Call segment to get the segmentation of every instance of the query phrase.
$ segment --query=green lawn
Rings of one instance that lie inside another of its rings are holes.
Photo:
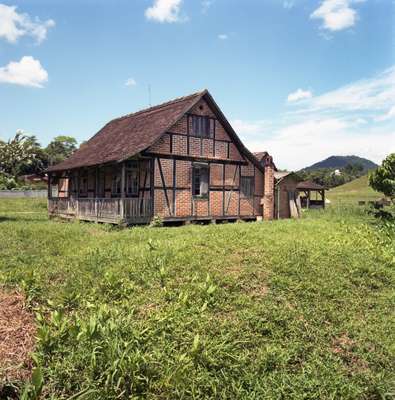
[[[394,268],[395,252],[393,228],[379,226],[361,210],[328,208],[325,212],[310,212],[301,220],[162,228],[143,227],[120,230],[111,226],[88,223],[67,223],[47,220],[44,201],[0,200],[0,284],[22,287],[34,312],[39,329],[35,359],[44,377],[42,398],[129,399],[385,399],[394,394],[395,371]]]
[[[345,184],[329,190],[326,195],[326,196],[332,203],[337,204],[352,204],[357,205],[359,201],[374,201],[382,198],[384,195],[375,191],[369,186],[368,181],[368,176],[366,175]]]

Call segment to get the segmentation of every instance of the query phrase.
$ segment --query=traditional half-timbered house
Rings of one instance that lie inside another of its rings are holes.
[[[260,162],[243,144],[208,91],[200,92],[112,120],[69,158],[48,170],[48,215],[86,220],[126,224],[149,223],[154,216],[161,216],[164,221],[223,220],[273,218],[274,165],[270,156]],[[57,186],[57,197],[53,196],[53,186]]]

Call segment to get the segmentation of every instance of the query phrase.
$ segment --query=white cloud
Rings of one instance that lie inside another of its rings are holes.
[[[272,154],[276,163],[279,167],[297,170],[331,155],[348,155],[353,154],[368,158],[378,163],[388,154],[395,151],[395,66],[376,74],[370,78],[354,82],[337,89],[292,105],[293,110],[285,112],[272,122],[235,120],[232,125],[250,150],[255,151],[265,150]]]
[[[256,134],[261,134],[267,130],[270,126],[270,124],[268,121],[260,120],[251,122],[245,121],[239,119],[231,120],[231,124],[235,131],[244,135],[244,136],[248,136]]]
[[[30,56],[23,56],[19,62],[12,61],[7,65],[0,68],[0,83],[7,83],[40,88],[43,87],[43,84],[48,81],[48,74],[46,70],[42,67],[40,61],[35,59]]]
[[[349,28],[355,25],[358,18],[357,11],[351,7],[353,4],[361,2],[365,0],[324,0],[321,4],[310,16],[311,19],[321,19],[323,24],[322,28],[332,31],[338,31]]]
[[[226,34],[219,34],[218,37],[218,39],[222,40],[226,40],[228,39],[228,35]]]
[[[42,22],[37,16],[33,21],[28,14],[24,14],[16,12],[17,6],[8,6],[4,4],[0,4],[0,38],[3,38],[11,43],[16,43],[20,37],[27,36],[33,37],[39,45],[46,38],[48,29],[55,26],[55,22],[51,19]]]
[[[309,112],[352,112],[365,111],[373,113],[378,111],[383,112],[388,110],[389,106],[395,105],[395,65],[370,78],[361,80],[315,97],[309,100],[307,105],[303,104],[301,111],[302,113]]]
[[[298,101],[303,99],[307,99],[312,97],[312,92],[308,90],[303,90],[299,88],[294,92],[289,94],[287,98],[288,103],[289,102],[293,102]]]
[[[389,120],[395,118],[395,105],[388,110],[388,112],[383,115],[378,116],[374,119],[377,121],[384,121]]]
[[[284,9],[288,9],[288,10],[293,8],[294,6],[294,1],[292,0],[284,0],[283,3],[283,7]]]
[[[154,0],[153,5],[147,9],[146,8],[145,14],[146,18],[152,20],[163,23],[166,22],[171,23],[175,22],[179,22],[185,20],[185,17],[181,17],[180,13],[182,0]]]
[[[130,78],[128,78],[125,82],[125,86],[134,86],[138,83],[134,80],[136,79]]]

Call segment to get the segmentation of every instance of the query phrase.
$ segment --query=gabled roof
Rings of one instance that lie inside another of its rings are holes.
[[[274,178],[277,180],[282,179],[290,175],[294,174],[294,172],[286,171],[275,171],[274,174]]]
[[[263,161],[266,157],[267,155],[268,157],[268,152],[264,151],[260,152],[254,152],[253,154],[259,161]]]
[[[59,171],[91,166],[114,162],[120,162],[129,158],[152,146],[159,138],[177,122],[196,104],[197,104],[203,97],[212,108],[218,119],[224,126],[228,133],[238,146],[240,152],[261,170],[262,166],[243,144],[207,90],[199,92],[183,97],[112,120],[108,123],[97,133],[66,160],[47,169],[51,171]]]
[[[168,129],[173,125],[192,107],[202,98],[207,91],[206,90],[184,97],[178,98],[174,100],[114,119],[108,123],[97,133],[66,160],[48,169],[50,171],[57,171],[108,163],[122,161],[137,154],[141,151],[149,147]]]
[[[268,152],[264,151],[260,152],[254,152],[253,155],[258,161],[261,166],[264,166],[265,164],[266,159],[269,158],[269,161],[272,165],[275,171],[277,171],[277,168],[274,162],[273,163],[273,159]]]

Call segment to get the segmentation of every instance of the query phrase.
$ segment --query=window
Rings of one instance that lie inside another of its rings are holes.
[[[121,179],[120,175],[113,175],[112,182],[112,195],[120,195],[121,193]]]
[[[126,186],[127,194],[131,196],[138,196],[139,192],[139,184],[138,169],[132,169],[128,171],[127,170],[126,181]]]
[[[192,181],[192,190],[193,196],[197,196],[204,197],[208,195],[208,187],[209,167],[207,164],[193,164]]]
[[[88,193],[88,181],[87,176],[80,176],[79,181],[79,196],[82,197],[86,197]]]
[[[245,197],[248,198],[253,196],[254,192],[254,177],[252,176],[241,176],[240,185],[241,194]]]
[[[192,130],[191,134],[195,136],[204,137],[208,138],[213,136],[214,128],[214,124],[215,120],[206,116],[201,116],[193,115],[192,118]]]

